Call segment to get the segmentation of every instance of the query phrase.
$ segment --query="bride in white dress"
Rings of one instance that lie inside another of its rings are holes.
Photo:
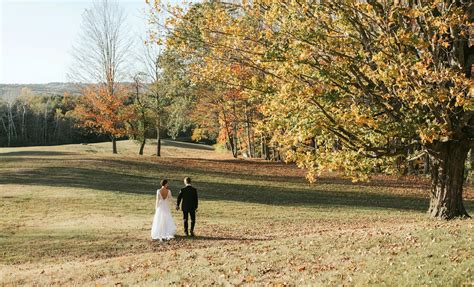
[[[168,240],[174,238],[176,231],[176,226],[174,222],[168,202],[173,199],[171,192],[168,188],[168,180],[162,180],[161,184],[161,188],[157,190],[156,201],[155,205],[156,209],[152,225],[151,232],[151,236],[153,240]]]

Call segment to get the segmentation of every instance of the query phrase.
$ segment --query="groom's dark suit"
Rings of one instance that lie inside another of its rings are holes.
[[[191,185],[187,185],[185,188],[181,189],[177,199],[178,208],[182,200],[183,221],[185,233],[188,234],[188,214],[191,218],[191,233],[193,234],[195,223],[195,212],[198,207],[198,199],[197,190],[193,187]]]

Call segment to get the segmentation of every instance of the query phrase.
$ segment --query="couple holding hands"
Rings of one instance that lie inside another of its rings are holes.
[[[168,181],[165,179],[161,181],[161,188],[157,190],[155,207],[156,209],[151,230],[151,236],[153,240],[169,240],[173,238],[176,233],[176,226],[173,219],[169,205],[169,202],[173,200],[172,194],[168,186]],[[191,178],[187,177],[184,180],[185,187],[181,189],[178,195],[176,207],[179,211],[180,203],[183,214],[184,231],[186,236],[189,236],[188,227],[188,218],[191,217],[191,224],[190,235],[194,237],[195,218],[198,205],[198,198],[197,191],[191,184]]]

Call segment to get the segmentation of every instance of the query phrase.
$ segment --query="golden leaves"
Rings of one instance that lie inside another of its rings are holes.
[[[430,7],[439,5],[440,1],[430,1],[415,8],[407,8],[399,3],[374,9],[374,5],[358,1],[330,2],[324,5],[292,2],[285,3],[269,0],[259,0],[253,5],[244,5],[237,13],[218,3],[202,5],[194,11],[191,18],[178,13],[172,26],[183,28],[174,39],[168,40],[168,49],[175,49],[189,62],[194,84],[215,84],[223,95],[238,87],[240,99],[259,99],[256,109],[263,118],[257,125],[261,131],[273,135],[272,143],[292,148],[287,153],[288,159],[309,170],[308,179],[313,182],[320,170],[341,168],[352,177],[366,179],[363,174],[371,171],[376,163],[379,167],[392,161],[366,158],[379,156],[386,147],[388,139],[410,138],[426,142],[453,137],[445,119],[457,108],[472,109],[473,84],[460,71],[455,57],[448,61],[442,57],[451,57],[453,42],[452,27],[461,23],[462,15],[459,9],[444,7],[438,16],[433,15]],[[318,150],[317,157],[305,142],[312,137],[319,137],[325,145],[336,145],[337,149]],[[337,4],[344,4],[347,9],[343,9]],[[376,9],[385,9],[382,14]],[[262,4],[268,9],[260,9]]]

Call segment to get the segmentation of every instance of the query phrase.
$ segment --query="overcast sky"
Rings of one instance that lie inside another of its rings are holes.
[[[71,48],[78,36],[82,13],[85,9],[90,7],[93,0],[0,0],[0,84],[17,83],[21,84],[34,83],[62,82],[67,81],[66,74],[71,62]],[[145,0],[119,0],[120,4],[126,9],[128,24],[131,37],[144,38],[147,28],[145,11],[147,7]]]

